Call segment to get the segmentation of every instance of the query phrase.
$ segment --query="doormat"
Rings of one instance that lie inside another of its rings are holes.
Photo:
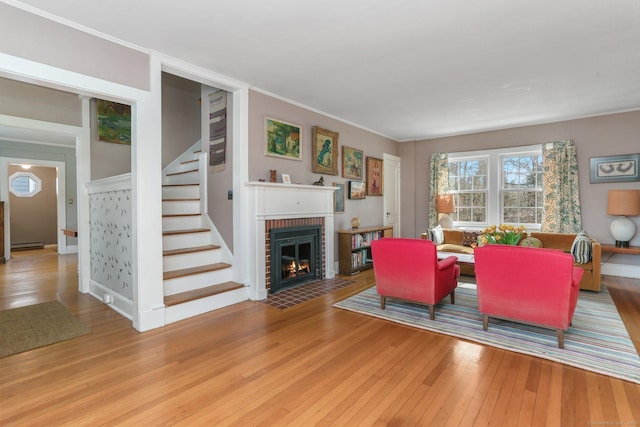
[[[0,357],[3,357],[88,334],[91,330],[77,320],[58,300],[34,305],[1,311],[0,312]]]

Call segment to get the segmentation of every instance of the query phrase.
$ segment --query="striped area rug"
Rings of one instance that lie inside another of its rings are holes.
[[[609,294],[604,285],[600,293],[581,291],[571,327],[565,333],[564,349],[558,349],[556,334],[554,330],[490,318],[488,331],[482,330],[482,316],[477,309],[477,296],[474,284],[459,283],[455,297],[456,305],[451,305],[448,297],[436,307],[435,321],[429,320],[427,307],[387,298],[386,310],[380,310],[380,299],[373,287],[335,304],[336,307],[427,330],[445,334],[504,349],[555,361],[586,370],[626,380],[640,384],[640,358]]]

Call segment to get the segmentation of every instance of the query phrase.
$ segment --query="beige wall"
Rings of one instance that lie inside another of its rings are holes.
[[[33,166],[28,171],[17,165],[9,165],[8,170],[9,177],[19,171],[29,172],[41,179],[42,190],[33,197],[16,197],[9,191],[10,221],[10,230],[11,244],[38,242],[44,242],[44,244],[57,244],[57,215],[56,168],[48,167],[39,167]]]
[[[595,157],[636,153],[640,153],[640,111],[631,112],[553,123],[421,141],[402,143],[400,148],[403,170],[403,183],[414,186],[403,194],[402,220],[404,235],[417,237],[425,229],[427,221],[428,171],[431,154],[437,152],[453,152],[537,144],[566,139],[572,139],[577,147],[583,226],[587,233],[604,243],[611,243],[612,239],[609,233],[609,225],[613,217],[606,214],[607,195],[609,189],[640,189],[640,181],[612,184],[608,183],[590,184],[590,157]],[[637,233],[631,244],[640,246],[640,233]],[[631,218],[640,231],[640,217]],[[412,210],[409,206],[414,199],[416,204]]]
[[[399,156],[399,150],[397,142],[362,129],[323,115],[294,105],[256,91],[251,91],[249,103],[250,116],[249,121],[249,180],[254,181],[261,179],[269,180],[269,169],[278,170],[278,182],[281,182],[280,173],[290,173],[292,182],[309,185],[318,180],[322,176],[311,172],[311,146],[312,126],[318,126],[339,133],[339,147],[346,146],[363,150],[365,156],[382,158],[383,153]],[[264,119],[265,115],[302,126],[302,161],[290,160],[265,156]],[[382,225],[383,221],[383,197],[368,196],[363,200],[345,200],[345,213],[335,215],[335,230],[351,228],[350,219],[357,216],[361,219],[361,227]],[[331,186],[334,182],[347,183],[347,179],[341,177],[341,168],[339,167],[339,175],[323,175],[325,185]],[[340,147],[339,164],[343,161]],[[337,260],[338,252],[336,246],[335,255]]]
[[[10,6],[0,2],[0,26],[4,35],[0,38],[0,52],[87,75],[145,90],[150,89],[150,59],[148,54],[106,40]],[[102,13],[98,9],[95,13]]]

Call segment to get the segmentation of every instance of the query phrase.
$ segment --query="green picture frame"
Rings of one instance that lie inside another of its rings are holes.
[[[296,124],[265,116],[265,155],[284,159],[302,161],[302,127]]]

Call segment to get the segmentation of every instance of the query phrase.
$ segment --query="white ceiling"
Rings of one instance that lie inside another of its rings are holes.
[[[178,1],[132,0],[23,0],[22,3],[122,40],[187,61],[400,141],[437,137],[640,109],[640,0],[314,0],[184,0]]]

